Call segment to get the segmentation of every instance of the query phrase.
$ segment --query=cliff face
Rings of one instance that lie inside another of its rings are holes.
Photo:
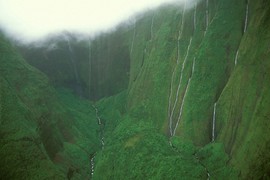
[[[230,157],[230,161],[240,172],[240,177],[246,177],[260,178],[257,176],[268,176],[269,167],[265,166],[265,162],[269,160],[269,155],[266,151],[269,140],[268,136],[269,124],[269,91],[269,46],[268,40],[269,32],[269,3],[265,1],[200,1],[192,9],[168,7],[151,13],[137,22],[135,28],[134,49],[131,55],[131,70],[128,101],[130,113],[136,112],[136,118],[148,119],[170,136],[175,135],[191,140],[195,145],[204,146],[212,141],[224,143],[226,151]]]
[[[138,16],[134,25],[121,25],[114,32],[101,35],[91,40],[79,40],[71,35],[50,41],[39,47],[20,47],[21,51],[29,63],[43,71],[54,85],[73,89],[79,95],[95,100],[105,97],[97,102],[97,106],[100,111],[102,120],[107,123],[104,128],[105,148],[97,154],[94,179],[141,179],[145,178],[168,179],[191,178],[238,179],[258,179],[269,178],[269,167],[270,155],[268,151],[270,138],[269,134],[270,78],[269,30],[270,26],[270,2],[263,0],[243,0],[239,1],[227,0],[202,0],[191,6],[165,6]],[[65,117],[64,110],[54,110],[61,107],[57,99],[45,98],[56,92],[48,87],[48,81],[40,80],[36,76],[46,77],[36,70],[35,78],[28,80],[40,89],[36,91],[44,92],[42,97],[54,105],[47,105],[42,109],[38,100],[31,108],[22,110],[27,112],[33,108],[43,113],[34,113],[48,116],[54,124]],[[52,142],[42,141],[49,157],[54,157],[63,147],[63,142],[70,141],[72,135],[68,136],[55,126],[48,126],[43,131],[51,130]],[[5,88],[13,89],[3,91],[6,102],[13,101],[20,106],[20,102],[24,102],[22,98],[29,97],[21,90],[15,92],[17,86],[31,87],[27,84],[15,85],[8,85],[15,76],[4,75],[2,79]],[[60,90],[63,103],[68,104],[68,109],[76,109],[69,101],[70,94]],[[91,147],[84,146],[95,152],[98,145],[94,143]],[[80,127],[87,122],[76,118],[74,122],[80,122]],[[63,112],[60,117],[46,112]],[[6,67],[0,72],[13,74],[17,72],[3,71],[12,67]],[[8,112],[19,107],[8,106]],[[35,101],[35,96],[31,96],[29,102]],[[54,149],[50,149],[50,144],[56,144]],[[80,113],[87,116],[87,110]],[[56,106],[53,111],[47,108]],[[91,139],[98,139],[93,134]],[[92,123],[88,126],[96,128]],[[18,77],[17,82],[24,77]],[[85,133],[85,128],[79,130]],[[71,125],[63,126],[68,129]],[[9,66],[14,66],[12,62]],[[41,129],[41,139],[43,134]]]
[[[23,56],[27,61],[27,62],[36,67],[47,75],[54,86],[59,87],[65,87],[73,90],[76,94],[93,100],[97,100],[103,97],[112,95],[120,92],[127,88],[128,82],[129,65],[130,61],[126,28],[122,28],[123,30],[116,31],[109,34],[102,34],[96,38],[78,38],[78,35],[67,32],[50,36],[42,42],[36,42],[26,46],[22,45],[19,49]]]

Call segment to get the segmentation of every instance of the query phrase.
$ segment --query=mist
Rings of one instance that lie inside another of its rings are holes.
[[[121,22],[127,20],[137,13],[146,10],[155,8],[165,3],[175,3],[179,5],[183,3],[184,0],[138,0],[134,1],[128,0],[22,0],[0,0],[0,28],[11,37],[20,40],[33,41],[41,38],[51,33],[54,33],[62,31],[70,31],[92,35],[99,32],[108,30],[114,27]]]

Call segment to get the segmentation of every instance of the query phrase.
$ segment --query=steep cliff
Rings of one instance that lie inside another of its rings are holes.
[[[269,177],[269,154],[267,150],[269,142],[269,90],[269,44],[268,40],[269,32],[269,1],[199,1],[192,7],[164,7],[154,11],[146,13],[143,17],[138,19],[130,33],[130,52],[131,62],[130,77],[127,100],[128,115],[123,119],[124,121],[115,129],[114,146],[115,150],[110,149],[100,158],[106,162],[99,169],[108,168],[108,164],[127,168],[125,174],[113,169],[108,175],[112,174],[117,177],[126,176],[132,172],[127,169],[136,169],[147,177],[156,173],[151,167],[157,167],[160,174],[155,178],[162,177],[179,178],[182,173],[169,163],[169,158],[173,153],[168,150],[163,138],[157,141],[159,132],[172,138],[172,146],[177,146],[179,140],[182,148],[187,146],[185,142],[192,142],[199,150],[195,150],[194,154],[201,160],[199,164],[193,164],[191,172],[203,172],[195,170],[200,164],[204,165],[212,176],[218,179],[222,178],[231,177],[260,179]],[[218,162],[223,148],[217,144],[223,144],[229,159],[223,160],[224,164],[219,167]],[[109,156],[109,151],[116,152],[117,148],[119,160]],[[135,163],[135,167],[126,167],[126,162]],[[226,170],[225,164],[230,165],[235,171]],[[167,166],[150,161],[167,162]],[[160,153],[168,158],[164,160],[159,159]],[[129,177],[140,177],[135,173]],[[182,168],[188,163],[181,162]],[[186,177],[194,177],[187,172]],[[194,173],[195,179],[201,176]],[[135,152],[134,156],[130,156],[131,151]],[[126,139],[118,140],[121,136]],[[151,133],[155,134],[150,139]],[[157,148],[157,144],[163,146]],[[192,151],[189,145],[188,151]],[[182,155],[186,151],[181,150]],[[163,171],[165,167],[170,168]],[[167,153],[162,154],[163,150]],[[140,158],[137,162],[136,157]],[[187,155],[185,157],[193,158]]]
[[[49,114],[50,123],[55,123],[67,118],[67,132],[75,132],[69,129],[75,122],[80,122],[77,127],[86,127],[97,129],[97,125],[66,117],[65,109],[74,110],[73,115],[77,117],[78,110],[85,120],[89,114],[90,119],[99,119],[102,127],[102,150],[98,151],[100,145],[97,141],[90,147],[85,146],[95,163],[93,179],[253,179],[266,179],[270,177],[269,129],[270,85],[270,56],[269,52],[270,4],[267,0],[203,0],[174,6],[168,5],[137,15],[135,23],[121,24],[114,32],[101,34],[93,39],[80,39],[68,33],[55,37],[39,46],[19,47],[20,51],[29,63],[45,73],[55,87],[69,88],[82,97],[96,100],[96,116],[93,112],[79,111],[89,106],[87,101],[81,106],[72,104],[76,102],[81,103],[84,99],[77,99],[65,89],[58,90],[59,99],[51,99],[56,92],[50,87],[44,75],[24,63],[31,70],[36,72],[32,79],[23,81],[31,84],[7,84],[16,80],[21,82],[23,75],[13,80],[15,72],[3,70],[12,68],[12,63],[0,72],[11,75],[0,76],[4,89],[10,88],[12,91],[2,90],[6,99],[3,104],[10,102],[13,106],[1,105],[3,114],[12,114],[4,111],[3,107],[9,110],[28,107],[19,105],[26,102],[18,97],[27,97],[21,89],[17,90],[21,86],[39,88],[35,92],[39,92],[41,100],[33,104],[34,96],[28,98],[34,107],[22,110],[30,116],[51,112],[62,112],[58,114]],[[64,133],[62,127],[49,125],[44,131],[52,131],[50,141],[42,140],[49,159],[63,150],[65,142],[69,142],[76,135]],[[58,175],[64,172],[55,167],[53,173]],[[96,136],[90,133],[89,138],[98,141]],[[84,143],[83,136],[78,136],[77,141]],[[74,161],[63,155],[62,160]],[[43,99],[49,105],[41,106]],[[36,136],[43,138],[41,130]],[[83,128],[78,132],[87,132]],[[13,54],[9,51],[3,54]],[[20,113],[18,117],[25,116]]]

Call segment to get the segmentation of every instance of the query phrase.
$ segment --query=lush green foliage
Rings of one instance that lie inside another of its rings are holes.
[[[0,170],[6,178],[17,178],[21,173],[23,178],[66,178],[82,179],[90,176],[89,158],[95,157],[95,166],[94,179],[207,179],[209,175],[211,179],[266,179],[270,177],[269,128],[270,89],[269,32],[270,3],[264,0],[235,1],[231,0],[200,1],[195,7],[187,9],[176,6],[166,6],[141,14],[134,25],[122,25],[114,32],[100,35],[89,44],[89,40],[77,41],[75,37],[70,37],[72,47],[77,54],[75,66],[67,57],[67,42],[60,38],[55,41],[60,49],[50,51],[48,60],[44,55],[44,47],[33,49],[21,49],[28,61],[48,75],[50,80],[57,88],[57,92],[50,85],[43,73],[28,65],[24,61],[6,41],[0,41],[1,119],[1,148],[0,152],[1,164]],[[169,96],[175,106],[175,112],[172,116],[172,123],[175,127],[178,116],[182,111],[176,131],[176,136],[169,137]],[[217,103],[216,112],[215,141],[211,143],[214,103]],[[102,123],[98,127],[97,116],[91,103],[83,98],[87,96],[97,101],[95,105]],[[104,137],[105,146],[102,150],[100,140]],[[247,31],[244,31],[246,17],[248,18]],[[76,79],[74,68],[77,68],[79,79]],[[78,97],[67,87],[83,96]],[[42,55],[40,61],[35,60]]]

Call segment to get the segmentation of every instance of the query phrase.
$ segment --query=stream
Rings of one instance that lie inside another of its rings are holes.
[[[100,131],[100,137],[101,149],[103,150],[105,145],[103,128],[104,122],[102,122],[100,117],[99,114],[98,108],[94,105],[91,106],[94,108],[96,115],[97,124],[98,124],[100,128],[99,127]],[[90,161],[90,165],[91,179],[93,178],[95,165],[95,157],[96,152],[95,152]]]

